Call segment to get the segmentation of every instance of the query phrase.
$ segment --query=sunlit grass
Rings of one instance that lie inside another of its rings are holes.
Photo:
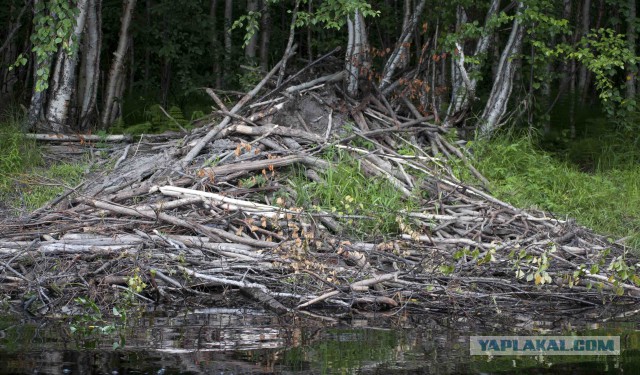
[[[310,182],[301,172],[295,175],[289,180],[297,194],[296,205],[303,207],[308,207],[332,213],[340,217],[345,217],[341,221],[348,233],[360,238],[392,235],[399,233],[399,226],[397,218],[403,210],[411,211],[415,206],[414,202],[406,199],[399,190],[386,180],[381,178],[373,178],[364,174],[357,159],[346,152],[331,150],[323,156],[334,163],[333,167],[319,174],[326,183]]]
[[[499,198],[519,207],[545,210],[553,213],[562,218],[570,217],[576,219],[578,223],[606,235],[614,237],[627,237],[626,243],[635,248],[640,248],[640,165],[625,163],[618,168],[597,169],[593,172],[582,172],[580,167],[561,160],[547,152],[540,150],[530,138],[516,138],[500,137],[487,142],[480,142],[473,144],[474,162],[478,168],[492,183],[491,192]]]

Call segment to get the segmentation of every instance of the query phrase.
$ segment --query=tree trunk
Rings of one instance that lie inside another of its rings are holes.
[[[370,68],[370,64],[368,50],[368,41],[364,19],[360,12],[356,10],[354,15],[347,18],[348,32],[348,41],[346,55],[346,64],[345,68],[347,73],[346,78],[347,93],[353,97],[358,97],[359,83],[361,77],[368,81],[368,75]]]
[[[636,25],[638,21],[636,17],[636,0],[628,0],[627,38],[628,47],[634,56],[636,55],[637,32]],[[638,70],[637,64],[629,65],[626,76],[626,99],[633,99],[636,95],[636,85]]]
[[[561,97],[566,93],[570,83],[571,78],[575,73],[575,69],[573,69],[571,63],[566,60],[562,62],[562,71],[561,75],[558,95]],[[563,5],[562,18],[568,20],[571,15],[572,5],[572,0],[563,0]],[[561,38],[562,42],[566,44],[570,42],[566,34],[563,34]],[[574,34],[573,43],[575,45],[577,38],[576,34]]]
[[[78,0],[77,4],[78,10],[78,14],[76,17],[76,24],[72,34],[67,43],[72,52],[67,52],[65,48],[61,45],[58,52],[58,56],[54,75],[52,78],[53,85],[50,89],[50,97],[47,112],[47,121],[53,132],[60,133],[66,132],[71,129],[67,121],[69,113],[72,92],[75,88],[76,76],[76,69],[78,61],[78,49],[76,44],[80,44],[82,33],[84,29],[87,13],[87,0]]]
[[[408,52],[407,45],[419,20],[427,0],[421,0],[412,12],[410,0],[405,2],[405,15],[403,21],[402,32],[394,49],[386,63],[382,75],[382,80],[380,84],[380,90],[384,90],[387,86],[391,84],[391,79],[396,70],[404,63],[405,65],[408,61]]]
[[[444,127],[450,127],[454,125],[468,112],[475,97],[475,93],[478,81],[476,74],[470,75],[464,64],[465,54],[462,46],[458,43],[458,57],[452,57],[451,72],[452,95],[450,104],[444,122]],[[487,52],[490,42],[493,37],[494,32],[487,32],[477,41],[474,57],[480,58]],[[497,12],[500,4],[500,0],[492,0],[485,19],[485,28],[488,24],[488,22]],[[459,7],[457,13],[457,30],[467,21],[466,13],[463,8]],[[482,68],[481,64],[477,64],[471,67],[471,73],[476,73]]]
[[[121,23],[118,46],[110,69],[108,83],[106,87],[106,98],[101,122],[104,127],[109,127],[117,118],[117,114],[119,106],[116,102],[116,96],[124,74],[124,60],[128,45],[128,34],[131,21],[136,2],[136,0],[124,0],[123,3],[124,10],[121,19]]]
[[[507,106],[513,86],[513,79],[517,69],[517,62],[514,57],[520,53],[524,31],[524,28],[517,16],[513,22],[511,33],[502,53],[500,60],[497,79],[493,83],[492,89],[488,100],[478,122],[479,126],[479,136],[488,138],[492,135],[499,125],[500,121],[506,112]],[[522,12],[524,6],[522,2],[518,2],[518,13]]]
[[[295,26],[297,18],[298,11],[301,0],[296,0],[294,8],[292,12],[292,20],[290,26],[289,35],[287,43],[284,54],[285,56],[291,53],[295,35]],[[284,58],[282,65],[281,65],[277,82],[277,86],[281,86],[280,85],[284,79],[285,74],[287,65],[288,58]]]
[[[43,115],[46,96],[46,90],[41,90],[37,84],[38,76],[37,72],[46,69],[46,70],[50,69],[52,63],[53,55],[52,53],[48,53],[41,60],[34,56],[35,63],[33,65],[33,79],[34,83],[27,118],[27,123],[24,125],[29,129],[35,129],[44,119]],[[42,0],[34,0],[34,17],[38,15],[35,12]],[[35,28],[32,32],[36,32]]]
[[[583,0],[581,15],[580,36],[584,37],[588,34],[590,26],[590,16],[591,0]],[[587,67],[582,63],[579,68],[578,79],[578,89],[577,93],[579,94],[580,100],[581,105],[584,105],[584,98],[586,98],[586,91],[588,88],[587,82],[588,76],[588,72]]]
[[[210,24],[211,28],[210,32],[211,36],[212,66],[212,71],[214,83],[214,87],[219,88],[221,85],[221,78],[222,80],[220,61],[220,43],[218,37],[217,18],[217,14],[218,0],[211,0],[210,7]]]
[[[223,84],[226,84],[230,80],[231,70],[231,64],[232,45],[231,30],[233,19],[233,0],[225,0],[224,21],[224,41],[225,55],[224,59],[225,63],[223,67]]]
[[[260,61],[261,69],[266,73],[269,69],[269,48],[271,33],[271,14],[268,2],[263,0],[262,9],[262,14],[260,30],[261,30],[260,43]]]
[[[149,89],[150,76],[151,64],[151,48],[148,43],[145,47],[144,64],[144,79],[143,84],[145,93],[147,93]],[[152,26],[151,22],[152,16],[151,11],[152,7],[151,0],[145,0],[145,17],[146,26],[149,30]]]
[[[256,31],[252,36],[248,43],[245,47],[245,58],[248,62],[252,62],[255,60],[257,47],[258,38],[258,34]],[[258,8],[258,0],[247,0],[247,12],[257,12]]]
[[[78,126],[80,130],[85,130],[95,123],[97,116],[97,110],[96,106],[98,89],[100,68],[101,32],[101,5],[102,0],[88,0],[87,4],[86,37],[83,47],[83,61],[81,66],[80,83],[78,86],[78,100],[80,109]]]

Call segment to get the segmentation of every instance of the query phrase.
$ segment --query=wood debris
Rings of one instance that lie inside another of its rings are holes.
[[[364,309],[434,313],[497,314],[512,313],[569,314],[587,311],[611,315],[632,308],[640,299],[635,273],[623,267],[635,266],[622,247],[571,222],[540,212],[525,212],[497,199],[482,189],[458,182],[446,160],[454,157],[470,166],[463,150],[443,137],[447,131],[407,105],[408,100],[369,97],[364,106],[342,94],[338,82],[343,72],[278,88],[252,102],[266,81],[279,70],[279,63],[258,86],[228,110],[211,89],[207,91],[220,105],[220,113],[211,115],[211,123],[190,132],[145,136],[132,141],[126,137],[103,138],[109,142],[110,161],[96,164],[102,170],[49,205],[25,218],[0,222],[0,300],[21,302],[25,310],[37,315],[55,315],[81,295],[93,298],[102,308],[117,303],[115,284],[133,288],[133,279],[145,284],[136,294],[143,303],[209,306],[221,303],[219,296],[234,290],[276,313],[327,307],[338,313]],[[420,202],[417,211],[397,211],[399,234],[386,238],[375,233],[360,239],[350,236],[348,220],[371,219],[295,206],[287,175],[294,166],[311,180],[322,182],[321,175],[335,163],[322,157],[322,151],[335,147],[359,160],[363,174],[386,181],[407,197]],[[78,142],[81,137],[33,135],[50,143]],[[238,182],[263,176],[262,186],[243,187]],[[413,155],[397,153],[402,146],[413,149]],[[374,149],[359,147],[357,141],[367,141]],[[473,169],[480,181],[486,181]]]

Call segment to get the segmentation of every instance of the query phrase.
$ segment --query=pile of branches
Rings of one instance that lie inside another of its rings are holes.
[[[640,295],[633,268],[623,248],[575,224],[537,212],[525,212],[491,196],[485,190],[461,183],[448,168],[448,159],[457,159],[483,182],[482,176],[468,163],[464,150],[447,140],[445,130],[431,122],[400,94],[392,100],[372,91],[358,102],[340,93],[343,71],[293,86],[290,79],[258,98],[278,66],[229,110],[213,90],[206,90],[219,107],[206,125],[190,132],[146,136],[108,148],[114,157],[96,163],[92,177],[26,217],[0,223],[0,298],[37,315],[57,314],[79,297],[91,298],[101,307],[110,307],[123,292],[144,303],[204,305],[241,303],[220,298],[236,291],[276,313],[324,309],[344,313],[354,309],[428,312],[573,314],[587,310],[613,315],[632,310]],[[408,199],[419,201],[419,210],[397,212],[399,232],[391,236],[349,237],[349,223],[372,218],[294,206],[295,190],[288,184],[287,173],[293,166],[309,180],[323,185],[325,172],[335,167],[335,161],[320,156],[329,147],[340,148],[358,160],[362,172],[373,179],[383,179]],[[32,136],[61,145],[79,141],[76,136],[53,137]],[[238,181],[261,177],[267,182],[259,187],[242,187]],[[407,157],[396,150],[408,146],[415,152]],[[356,147],[365,139],[374,149]]]

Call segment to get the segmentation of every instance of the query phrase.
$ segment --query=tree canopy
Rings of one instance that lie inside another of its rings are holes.
[[[207,107],[204,87],[230,91],[249,89],[284,54],[297,45],[296,58],[282,70],[281,76],[337,47],[347,48],[342,68],[347,71],[344,89],[351,96],[366,95],[367,87],[374,85],[393,101],[408,97],[422,114],[447,127],[470,125],[489,137],[509,118],[511,126],[521,122],[549,132],[549,115],[560,98],[570,98],[568,108],[599,105],[616,126],[635,127],[638,64],[636,3],[632,0],[528,0],[524,1],[476,0],[437,1],[421,0],[394,1],[336,0],[192,0],[177,2],[164,0],[12,0],[0,12],[0,95],[3,103],[21,104],[30,109],[26,128],[62,132],[104,129],[119,125],[134,125],[144,120],[144,109],[155,104],[178,107],[186,117]]]

